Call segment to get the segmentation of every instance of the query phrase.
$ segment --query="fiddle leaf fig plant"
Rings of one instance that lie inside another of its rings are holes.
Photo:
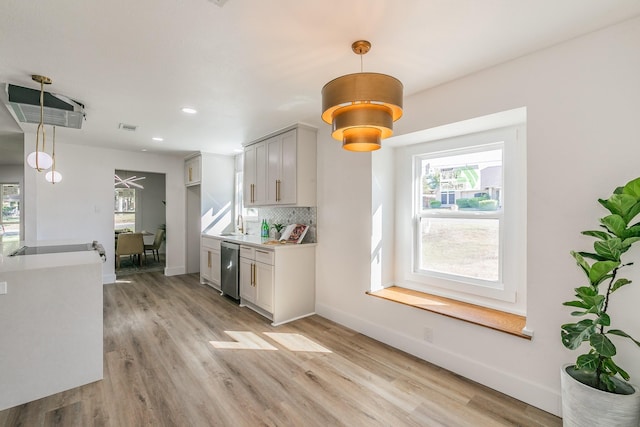
[[[600,219],[600,230],[583,231],[582,234],[596,239],[593,246],[593,252],[570,252],[586,276],[586,284],[575,289],[575,300],[564,302],[563,305],[576,308],[570,315],[583,318],[576,323],[568,323],[561,326],[561,337],[564,347],[573,350],[578,349],[583,342],[588,342],[590,347],[588,352],[578,356],[575,365],[576,379],[594,388],[614,393],[627,394],[619,384],[624,384],[617,376],[628,382],[630,377],[628,373],[614,362],[613,358],[616,354],[616,347],[609,337],[616,336],[630,339],[640,348],[640,343],[622,330],[611,328],[612,321],[608,313],[613,293],[630,284],[631,280],[619,277],[621,269],[631,266],[634,262],[624,262],[622,257],[636,242],[640,241],[640,222],[631,223],[640,212],[640,178],[636,178],[622,187],[618,187],[608,199],[597,201],[611,213]]]

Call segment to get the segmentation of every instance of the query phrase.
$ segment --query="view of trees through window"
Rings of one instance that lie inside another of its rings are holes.
[[[457,153],[447,152],[419,156],[420,186],[418,206],[419,227],[417,233],[419,251],[417,262],[419,271],[471,278],[493,282],[500,280],[500,224],[502,216],[502,149],[493,144],[490,148],[477,147]]]
[[[15,183],[4,183],[0,185],[0,198],[2,207],[2,211],[0,217],[0,242],[20,241],[20,213],[21,209],[20,202],[20,185]]]
[[[114,194],[115,194],[114,201],[115,205],[114,209],[115,225],[115,230],[123,230],[127,229],[133,231],[135,230],[136,194],[134,188],[116,188]]]

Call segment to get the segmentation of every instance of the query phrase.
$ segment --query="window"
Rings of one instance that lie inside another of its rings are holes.
[[[512,127],[424,143],[412,148],[413,174],[412,184],[413,228],[411,271],[405,275],[407,282],[403,286],[485,306],[518,313],[525,312],[526,248],[526,163],[523,127]]]
[[[427,274],[434,274],[456,280],[481,281],[487,286],[497,286],[500,279],[500,224],[502,220],[502,204],[499,196],[502,185],[502,143],[493,145],[473,147],[462,150],[432,153],[416,156],[416,169],[420,183],[418,196],[424,203],[416,203],[420,208],[417,214],[419,225],[417,229],[417,271]]]
[[[115,195],[114,220],[115,226],[115,230],[128,230],[135,231],[136,198],[136,190],[132,188],[116,188],[114,193]]]
[[[21,206],[20,185],[16,183],[4,183],[0,185],[0,198],[2,210],[0,217],[0,242],[20,241],[20,220]]]

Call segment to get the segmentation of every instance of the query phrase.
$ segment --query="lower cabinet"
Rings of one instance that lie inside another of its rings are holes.
[[[247,307],[270,319],[274,326],[307,316],[315,313],[315,245],[301,245],[269,249],[247,245],[240,245],[240,305]]]
[[[220,279],[220,240],[202,236],[201,241],[200,275],[200,282],[208,285],[218,290],[221,288]]]
[[[267,313],[272,313],[273,309],[274,273],[273,260],[274,256],[274,252],[255,248],[247,246],[241,246],[240,251],[240,289],[241,303],[244,305],[250,304],[256,308]]]

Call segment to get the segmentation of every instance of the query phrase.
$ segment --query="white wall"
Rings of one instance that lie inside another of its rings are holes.
[[[18,183],[22,185],[23,179],[23,165],[0,165],[0,182],[5,183]]]
[[[103,244],[107,253],[107,260],[103,265],[103,283],[111,283],[115,280],[113,220],[113,174],[116,169],[143,171],[166,174],[166,219],[167,229],[165,273],[169,275],[185,273],[185,188],[183,178],[183,157],[137,152],[122,151],[56,142],[57,169],[63,174],[63,182],[53,185],[44,180],[44,174],[29,168],[25,168],[25,240],[97,240]],[[30,141],[35,135],[26,134],[25,140]]]
[[[553,413],[560,414],[559,371],[562,364],[573,360],[578,355],[563,348],[560,341],[560,325],[573,320],[562,302],[573,297],[572,289],[583,282],[582,276],[569,254],[570,249],[588,250],[593,240],[579,235],[581,230],[597,228],[597,219],[606,213],[596,202],[597,197],[607,197],[613,189],[640,174],[637,164],[639,135],[637,121],[640,116],[640,18],[623,23],[483,71],[405,99],[405,115],[395,126],[398,135],[520,107],[527,107],[528,229],[527,246],[528,326],[536,332],[531,341],[364,295],[371,283],[370,262],[372,230],[371,200],[393,205],[394,201],[390,194],[372,196],[372,155],[344,152],[325,128],[318,133],[318,234],[322,236],[317,248],[317,313]],[[640,338],[640,327],[631,304],[640,300],[640,266],[634,266],[626,276],[637,283],[617,291],[611,309],[613,322],[631,335]],[[618,345],[618,361],[640,384],[640,359],[637,348],[625,342]],[[393,237],[383,232],[383,251],[393,251]],[[433,329],[433,343],[427,343],[422,338],[425,325]],[[637,260],[640,250],[629,254]]]

